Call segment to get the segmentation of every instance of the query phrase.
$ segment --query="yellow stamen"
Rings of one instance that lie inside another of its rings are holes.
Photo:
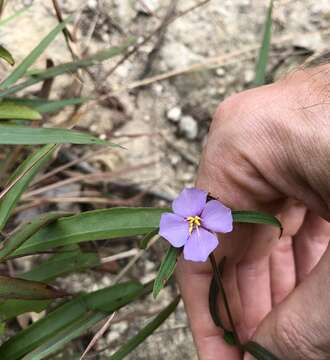
[[[189,223],[189,231],[190,235],[191,235],[194,228],[194,227],[198,228],[201,224],[201,218],[198,216],[190,216],[186,218]]]

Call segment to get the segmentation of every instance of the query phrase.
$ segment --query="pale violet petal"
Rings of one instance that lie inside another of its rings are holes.
[[[188,239],[184,247],[184,259],[199,262],[199,261],[203,262],[207,261],[208,257],[213,250],[218,246],[219,242],[216,235],[211,233],[203,228],[199,227],[199,228],[194,230],[191,235]]]
[[[160,223],[160,227],[159,234],[164,238],[170,242],[174,247],[182,247],[186,242],[189,236],[189,225],[187,221],[182,217],[172,213],[165,213],[161,215]]]
[[[172,207],[173,211],[177,214],[184,217],[195,216],[199,216],[201,213],[206,203],[207,196],[207,192],[196,188],[185,188],[173,202]]]
[[[216,200],[210,200],[206,205],[201,215],[202,222],[202,226],[205,228],[215,232],[226,233],[233,231],[233,218],[231,209],[225,206],[220,202]]]

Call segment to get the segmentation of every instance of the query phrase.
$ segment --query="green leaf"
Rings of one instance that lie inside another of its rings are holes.
[[[233,221],[239,223],[247,223],[262,224],[271,225],[279,228],[282,235],[282,226],[279,220],[275,217],[269,214],[260,212],[252,211],[234,211],[232,212],[233,216]]]
[[[0,83],[0,88],[5,89],[17,82],[20,78],[24,76],[29,67],[34,64],[39,57],[45,50],[48,46],[55,38],[65,27],[70,19],[70,18],[63,22],[64,23],[59,23],[32,51],[10,74],[5,80]]]
[[[0,245],[0,262],[8,258],[12,252],[16,250],[20,246],[29,238],[41,228],[46,225],[58,219],[59,218],[69,214],[61,212],[53,213],[55,212],[49,212],[22,225],[13,233],[6,238]]]
[[[121,346],[121,348],[112,355],[109,360],[122,360],[136,348],[149,336],[172,314],[175,310],[181,298],[178,296],[163,310],[151,321],[137,334],[129,340],[125,344]]]
[[[59,253],[51,257],[39,265],[35,267],[31,270],[22,274],[16,275],[20,278],[31,280],[43,281],[47,282],[53,280],[58,277],[71,273],[81,271],[88,268],[95,267],[100,265],[100,261],[98,255],[95,253],[86,253],[79,251],[74,251],[70,252]]]
[[[256,74],[254,84],[255,86],[259,86],[265,84],[266,73],[269,55],[269,51],[271,39],[272,17],[273,4],[273,0],[271,0],[269,5],[265,22],[262,43],[259,53],[258,60],[256,68]]]
[[[0,20],[0,27],[5,25],[11,21],[25,13],[27,10],[31,8],[31,5],[24,7],[14,13],[6,18]]]
[[[281,359],[271,353],[260,345],[255,342],[251,341],[248,342],[248,343],[243,346],[244,350],[252,355],[258,360],[279,360]]]
[[[153,291],[153,297],[156,298],[160,292],[164,287],[172,275],[175,269],[177,261],[177,259],[181,251],[182,250],[171,246],[170,246],[164,258],[158,271],[157,276],[154,282]]]
[[[136,282],[128,282],[126,283],[118,284],[92,293],[79,296],[68,302],[60,306],[45,317],[23,330],[0,346],[0,358],[3,360],[13,360],[20,359],[24,356],[38,347],[43,345],[46,341],[50,341],[57,337],[62,338],[58,335],[67,329],[72,331],[82,317],[86,321],[90,321],[89,326],[91,326],[118,309],[124,306],[141,295],[145,294],[145,290],[143,286]]]
[[[89,67],[93,65],[111,58],[120,54],[124,52],[131,43],[131,40],[129,43],[119,47],[114,47],[104,50],[93,55],[85,59],[77,60],[70,62],[62,64],[43,70],[30,73],[30,78],[25,81],[21,83],[4,90],[0,92],[0,97],[4,97],[22,90],[33,85],[43,81],[47,79],[53,78],[67,73],[73,73],[80,69]]]
[[[0,45],[0,58],[4,59],[6,62],[13,66],[15,63],[15,61],[10,52],[4,48],[4,47]]]
[[[57,352],[69,342],[74,339],[79,337],[89,329],[96,325],[100,321],[104,318],[104,314],[100,313],[95,314],[92,316],[87,313],[80,318],[73,322],[68,326],[54,334],[50,338],[46,340],[39,346],[34,350],[23,357],[22,360],[39,360],[44,359]]]
[[[87,97],[81,97],[77,98],[73,98],[58,100],[47,100],[39,98],[28,99],[24,98],[9,98],[5,100],[16,102],[16,104],[23,105],[27,106],[35,110],[40,113],[49,113],[56,112],[62,109],[67,106],[78,105],[82,104],[87,101],[92,99]]]
[[[213,276],[210,284],[209,291],[209,310],[212,318],[215,325],[222,328],[222,329],[226,331],[226,330],[220,318],[219,311],[219,300],[218,298],[219,290],[215,276],[214,274]],[[224,268],[225,258],[223,258],[219,264],[219,271],[221,275],[222,273]]]
[[[99,265],[99,259],[96,253],[82,253],[78,246],[76,250],[59,253],[51,257],[31,270],[22,274],[18,274],[17,277],[28,280],[47,282],[52,280],[59,276],[76,271],[80,271],[92,267]],[[32,311],[39,312],[45,309],[49,305],[51,301],[29,300],[31,301],[23,300],[8,300],[0,303],[0,319],[5,320],[10,319],[20,314]]]
[[[108,141],[99,139],[93,136],[77,131],[59,128],[35,128],[20,126],[0,125],[0,144],[15,145],[21,145],[52,144],[86,144],[103,145],[118,146]]]
[[[158,227],[161,214],[166,210],[158,208],[111,208],[86,212],[73,216],[60,219],[56,222],[43,228],[22,245],[14,254],[17,256],[48,250],[51,248],[89,241],[100,240],[123,237],[142,235],[146,234]]]
[[[63,292],[55,289],[44,283],[26,280],[3,276],[0,276],[0,299],[15,299],[38,300],[51,299],[64,296]]]
[[[14,119],[35,120],[39,120],[42,118],[39,112],[36,110],[28,106],[19,104],[14,102],[15,101],[3,101],[1,102],[0,103],[0,119]]]
[[[151,231],[147,234],[144,237],[140,242],[139,244],[139,248],[143,250],[147,249],[148,245],[150,241],[154,236],[158,234],[159,230],[159,228],[158,228]]]
[[[38,150],[28,157],[17,169],[12,176],[11,180],[14,185],[7,188],[8,190],[5,195],[0,198],[0,231],[3,229],[13,209],[17,203],[21,195],[35,176],[46,163],[47,163],[57,146],[55,145],[48,145]],[[17,181],[14,179],[18,179]]]
[[[49,300],[7,300],[0,303],[0,317],[1,321],[5,321],[14,318],[19,315],[28,312],[40,312],[47,308],[47,306],[52,302]]]

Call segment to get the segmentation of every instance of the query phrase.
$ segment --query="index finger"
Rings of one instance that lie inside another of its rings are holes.
[[[238,350],[234,347],[227,344],[223,338],[222,330],[214,325],[209,311],[208,296],[209,288],[212,277],[212,272],[208,263],[202,264],[197,264],[186,261],[181,257],[177,263],[176,275],[179,285],[192,331],[195,343],[198,351],[199,359],[204,360],[214,360],[218,359],[239,360],[240,356]]]

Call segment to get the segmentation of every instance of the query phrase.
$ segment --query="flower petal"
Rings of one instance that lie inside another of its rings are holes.
[[[175,213],[184,217],[195,216],[199,216],[201,213],[206,203],[207,196],[207,192],[199,189],[193,188],[185,188],[176,199],[172,202],[172,208]]]
[[[194,230],[191,235],[188,239],[184,247],[184,257],[186,260],[197,261],[201,261],[205,262],[208,258],[209,254],[218,246],[219,242],[217,236],[204,229],[200,227]]]
[[[225,206],[220,202],[216,200],[210,200],[206,205],[201,215],[202,222],[202,226],[212,231],[224,233],[231,232],[233,228],[233,219],[231,209]]]
[[[182,247],[186,242],[189,236],[189,225],[187,221],[182,217],[172,213],[163,213],[160,220],[160,227],[159,234],[164,238],[170,242],[174,247]]]

